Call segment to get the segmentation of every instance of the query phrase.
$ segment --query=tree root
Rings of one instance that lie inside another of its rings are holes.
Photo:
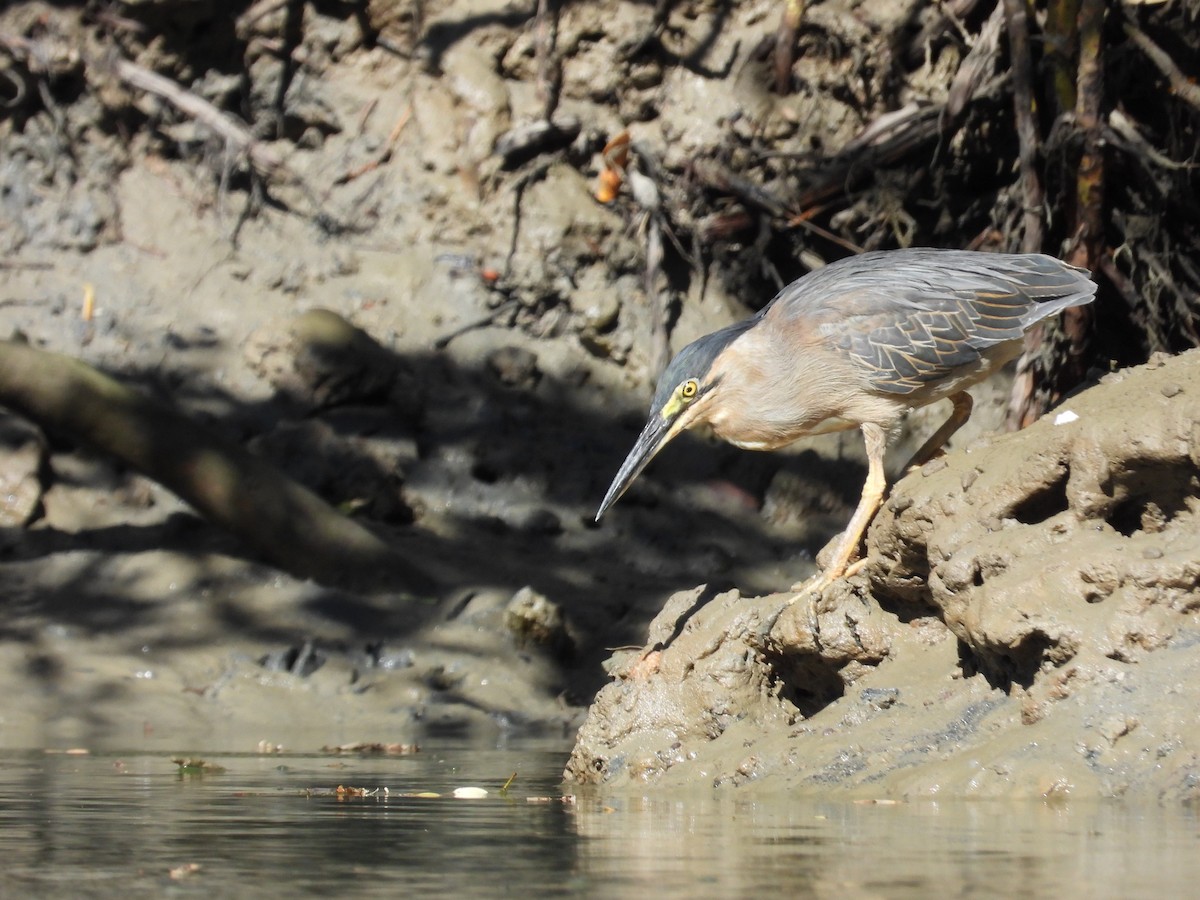
[[[231,532],[271,562],[292,573],[328,584],[355,588],[384,587],[417,593],[432,593],[433,582],[376,535],[340,513],[309,491],[239,446],[205,430],[175,410],[130,389],[80,361],[11,341],[0,342],[0,404],[40,425],[118,459],[173,491],[213,523]]]

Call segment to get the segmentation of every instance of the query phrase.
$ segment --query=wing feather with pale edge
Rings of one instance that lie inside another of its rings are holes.
[[[908,250],[864,254],[819,269],[782,290],[763,314],[779,319],[783,326],[800,317],[825,335],[830,344],[868,370],[870,383],[880,392],[908,395],[953,373],[956,369],[976,364],[985,350],[1020,338],[1031,325],[1066,308],[1091,302],[1096,289],[1087,272],[1045,255],[1006,255],[964,251]]]

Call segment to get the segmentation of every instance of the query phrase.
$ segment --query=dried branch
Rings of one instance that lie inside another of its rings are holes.
[[[1082,244],[1082,258],[1072,262],[1091,268],[1100,257],[1104,233],[1104,215],[1103,204],[1104,190],[1103,121],[1101,115],[1103,92],[1102,32],[1104,23],[1105,0],[1082,0],[1079,17],[1079,32],[1080,44],[1077,87],[1076,123],[1083,140],[1083,150],[1076,179],[1077,235]]]
[[[182,112],[210,129],[245,156],[256,170],[265,175],[274,177],[285,176],[288,180],[299,182],[300,178],[290,171],[280,157],[270,148],[255,138],[245,125],[218,109],[206,100],[187,90],[165,77],[127,60],[117,58],[108,68],[122,81],[130,86],[163,98]],[[93,64],[104,65],[103,61],[98,60]]]
[[[1004,6],[998,1],[957,71],[948,92],[946,104],[946,117],[950,123],[957,123],[970,102],[978,93],[985,80],[992,72],[998,55],[1000,34],[1004,23]]]
[[[393,155],[400,136],[412,116],[414,106],[410,104],[405,107],[389,135],[383,149],[370,159],[336,177],[333,182],[334,186],[344,184],[356,179],[367,173],[376,169],[390,161]]]
[[[797,37],[806,7],[805,0],[785,0],[784,7],[776,34],[774,53],[774,68],[776,93],[783,96],[790,93],[792,70],[794,62]]]
[[[1055,99],[1057,106],[1056,112],[1060,114],[1074,109],[1076,105],[1076,64],[1079,37],[1078,20],[1080,0],[1048,0],[1044,37],[1044,59],[1049,71],[1050,93]]]
[[[1044,234],[1042,214],[1044,195],[1038,168],[1040,141],[1036,118],[1036,104],[1032,83],[1033,69],[1030,46],[1027,8],[1024,0],[1004,0],[1013,76],[1014,107],[1019,145],[1019,157],[1023,215],[1022,249],[1028,252],[1039,252],[1042,248]]]
[[[1127,35],[1160,72],[1168,79],[1173,93],[1193,107],[1200,110],[1200,87],[1181,72],[1170,56],[1132,22],[1126,21],[1124,28]]]

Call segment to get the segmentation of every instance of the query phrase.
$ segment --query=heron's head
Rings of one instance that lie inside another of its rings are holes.
[[[649,419],[614,479],[596,515],[597,521],[627,489],[660,450],[682,431],[706,422],[722,403],[721,386],[721,366],[716,363],[733,341],[755,323],[756,318],[751,318],[702,337],[685,347],[669,364],[659,381],[651,406]]]

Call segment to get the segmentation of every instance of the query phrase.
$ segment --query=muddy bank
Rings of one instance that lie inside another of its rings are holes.
[[[1020,434],[983,438],[901,480],[869,532],[867,567],[817,598],[714,596],[701,589],[675,596],[651,627],[649,645],[609,661],[616,680],[599,692],[565,773],[571,782],[665,787],[697,782],[863,796],[1090,797],[1134,796],[1168,800],[1195,799],[1200,771],[1200,726],[1195,715],[1200,644],[1200,352],[1112,374]]]

